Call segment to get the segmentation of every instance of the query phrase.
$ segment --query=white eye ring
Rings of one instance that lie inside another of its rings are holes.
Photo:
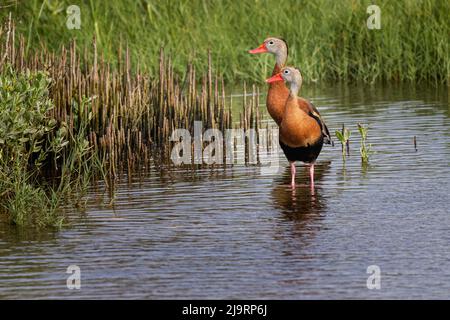
[[[289,70],[285,70],[284,73],[285,74],[289,74]]]
[[[269,45],[273,45],[274,43],[274,41],[269,41]]]

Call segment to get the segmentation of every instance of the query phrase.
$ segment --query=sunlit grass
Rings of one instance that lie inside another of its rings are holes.
[[[227,81],[234,82],[244,79],[262,82],[272,68],[273,60],[266,56],[254,56],[247,54],[247,50],[258,45],[269,35],[285,37],[290,46],[290,63],[300,67],[306,81],[317,80],[359,80],[370,82],[381,80],[398,80],[447,82],[450,77],[449,43],[450,25],[448,21],[450,2],[445,0],[435,0],[375,1],[381,7],[381,30],[369,30],[366,25],[368,15],[365,9],[374,2],[367,0],[330,1],[326,0],[308,1],[289,0],[279,1],[250,0],[244,1],[198,1],[185,0],[173,2],[144,0],[140,1],[78,1],[81,11],[81,30],[68,30],[65,25],[67,8],[74,1],[53,1],[32,0],[28,1],[11,1],[14,5],[0,10],[0,16],[6,17],[9,10],[21,21],[18,26],[31,40],[29,49],[38,49],[41,42],[55,49],[72,38],[76,38],[81,48],[90,45],[92,37],[96,36],[100,52],[111,61],[116,60],[119,43],[130,45],[132,60],[156,73],[159,46],[164,46],[172,57],[175,71],[184,71],[189,59],[195,56],[194,63],[197,68],[204,69],[207,64],[207,49],[212,48],[213,62]]]

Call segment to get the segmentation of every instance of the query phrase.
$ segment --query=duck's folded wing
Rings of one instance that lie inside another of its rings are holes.
[[[314,118],[315,118],[321,127],[322,132],[324,139],[324,143],[327,144],[334,146],[334,143],[329,132],[329,130],[327,126],[316,107],[310,102],[308,102],[309,109],[309,114]]]

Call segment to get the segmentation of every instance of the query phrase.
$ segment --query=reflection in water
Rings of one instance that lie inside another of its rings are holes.
[[[325,215],[326,205],[326,199],[323,195],[322,181],[324,177],[328,175],[330,170],[331,160],[317,162],[315,175],[316,185],[314,192],[310,188],[308,167],[302,164],[297,166],[297,181],[296,188],[292,189],[290,182],[290,167],[286,166],[283,174],[274,179],[274,185],[271,191],[271,201],[280,218],[275,226],[273,236],[282,245],[280,252],[283,256],[290,257],[295,260],[309,260],[314,258],[307,252],[307,248],[311,245],[323,226],[322,220]],[[298,278],[283,280],[283,284],[295,286],[302,283]],[[303,270],[299,269],[296,274],[300,275]]]
[[[27,227],[20,227],[9,224],[11,223],[6,219],[2,219],[5,217],[0,217],[0,239],[3,241],[8,243],[10,249],[16,245],[19,247],[31,241],[35,241],[39,242],[44,241],[50,241],[56,239],[58,235],[58,231],[54,229],[50,228],[44,229],[38,229]],[[2,250],[0,250],[0,256],[3,254]]]
[[[306,246],[320,229],[321,225],[320,221],[326,208],[325,200],[322,195],[323,190],[321,186],[321,180],[328,172],[332,161],[323,161],[316,163],[315,177],[317,182],[314,192],[310,189],[308,166],[303,166],[298,168],[297,183],[296,188],[292,189],[290,185],[290,169],[288,165],[282,175],[274,180],[274,186],[271,192],[272,201],[275,208],[281,212],[281,220],[289,223],[280,225],[278,227],[283,229],[286,228],[290,237],[296,239],[297,243],[301,247]],[[282,230],[277,230],[277,233],[282,237],[286,237],[286,232]],[[292,250],[285,248],[284,253],[288,255],[293,254]],[[288,239],[279,239],[285,243],[291,241]],[[288,243],[287,248],[291,247],[294,244]]]
[[[319,215],[325,206],[322,199],[320,181],[329,170],[332,161],[327,161],[317,162],[316,167],[315,178],[318,182],[313,193],[309,184],[309,174],[307,166],[302,166],[303,168],[298,171],[297,181],[303,181],[296,186],[293,190],[290,185],[290,168],[287,166],[282,176],[274,180],[275,187],[273,188],[272,193],[273,202],[277,208],[279,208],[286,218],[293,220],[301,220],[310,216]]]

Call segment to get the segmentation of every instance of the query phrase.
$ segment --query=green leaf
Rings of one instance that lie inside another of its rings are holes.
[[[350,138],[351,132],[349,129],[345,129],[344,132],[345,141],[346,140],[348,140]]]
[[[54,127],[56,125],[57,121],[54,119],[50,119],[48,123],[49,128],[50,127]]]

